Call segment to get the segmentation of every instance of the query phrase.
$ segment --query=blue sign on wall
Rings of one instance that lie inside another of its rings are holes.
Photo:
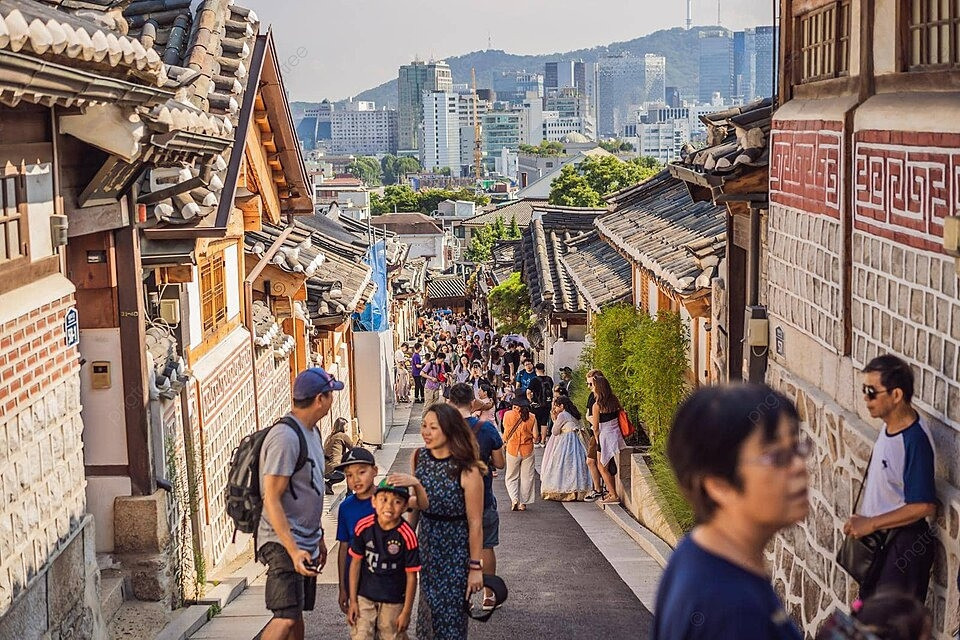
[[[79,342],[80,337],[79,330],[78,313],[76,308],[70,308],[65,315],[64,324],[65,342],[67,347],[76,346]]]

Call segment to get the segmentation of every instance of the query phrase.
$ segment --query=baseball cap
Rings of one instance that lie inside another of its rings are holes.
[[[483,579],[484,587],[492,592],[496,603],[492,606],[484,606],[481,604],[484,599],[484,589],[479,590],[471,599],[465,600],[464,605],[464,610],[471,619],[481,622],[485,622],[490,619],[494,611],[502,605],[507,600],[509,593],[505,583],[499,576],[484,574]]]
[[[560,372],[567,373],[572,373],[573,371],[569,366],[565,366],[560,368]]]
[[[293,396],[294,400],[304,400],[312,398],[322,393],[333,391],[339,391],[344,389],[344,384],[320,367],[313,367],[303,371],[296,377],[293,387]]]
[[[372,466],[376,464],[375,459],[372,453],[363,447],[356,447],[347,451],[340,463],[335,466],[335,469],[341,470],[348,466],[355,464],[366,464]]]
[[[389,483],[384,478],[377,486],[374,493],[376,494],[384,491],[391,492],[406,499],[409,499],[410,495],[409,489],[406,487],[396,486]]]

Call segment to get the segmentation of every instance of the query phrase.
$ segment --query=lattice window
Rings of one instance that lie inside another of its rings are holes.
[[[23,212],[24,201],[22,180],[19,174],[0,176],[0,265],[15,260],[28,257],[27,237]]]
[[[797,16],[800,65],[800,82],[811,82],[843,76],[849,74],[850,46],[850,0],[839,0],[819,8]]]
[[[914,70],[960,64],[960,4],[960,0],[905,0],[905,6],[907,47],[907,64],[909,70]]]
[[[227,321],[227,308],[225,284],[224,261],[223,254],[219,253],[202,262],[199,267],[200,275],[201,312],[204,337],[217,331]]]

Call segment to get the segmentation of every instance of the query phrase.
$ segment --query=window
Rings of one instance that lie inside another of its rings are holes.
[[[227,318],[227,309],[223,254],[220,253],[201,263],[199,268],[200,276],[201,311],[203,331],[205,337],[213,333],[223,325]]]
[[[960,38],[960,0],[906,0],[905,7],[907,18],[907,63],[909,71],[938,66],[955,65],[960,63],[960,48],[957,43]]]
[[[20,174],[0,176],[0,264],[29,256],[27,246],[23,212],[21,206],[24,199],[23,194],[23,186]]]
[[[849,70],[850,48],[850,0],[839,0],[797,17],[801,66],[800,71],[800,82],[811,82],[848,75]]]

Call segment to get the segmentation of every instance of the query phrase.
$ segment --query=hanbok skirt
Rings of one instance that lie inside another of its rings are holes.
[[[541,495],[544,500],[567,501],[579,501],[592,490],[592,482],[586,462],[587,452],[579,430],[563,432],[550,438],[545,448],[541,471]]]

